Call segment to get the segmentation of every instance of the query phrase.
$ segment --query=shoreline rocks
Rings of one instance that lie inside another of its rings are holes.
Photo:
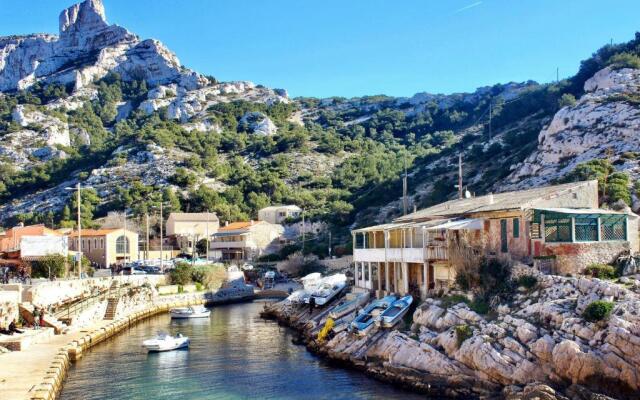
[[[363,337],[343,331],[323,343],[316,340],[317,333],[326,321],[326,309],[310,315],[306,307],[297,307],[284,302],[270,305],[261,316],[274,319],[298,332],[302,342],[311,351],[334,362],[360,370],[376,378],[436,396],[445,396],[454,398],[575,399],[640,398],[638,394],[640,358],[640,318],[638,311],[640,295],[618,283],[596,279],[540,275],[527,266],[514,266],[514,275],[533,274],[539,279],[537,286],[529,290],[518,290],[509,304],[503,304],[490,316],[478,315],[464,303],[446,307],[439,299],[427,299],[414,313],[413,324],[410,330],[375,330]],[[610,319],[596,323],[584,321],[582,311],[590,302],[602,299],[615,302],[615,307]],[[461,326],[470,335],[462,338],[458,330]]]

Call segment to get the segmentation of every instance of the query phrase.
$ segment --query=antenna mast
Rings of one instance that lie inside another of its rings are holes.
[[[407,192],[408,186],[407,177],[407,173],[406,154],[403,159],[404,161],[404,167],[403,188],[403,215],[407,215],[408,205]]]
[[[462,154],[459,154],[458,171],[458,183],[459,199],[462,199],[463,197],[462,175]]]

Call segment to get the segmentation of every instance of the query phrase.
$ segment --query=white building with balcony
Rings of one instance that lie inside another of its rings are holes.
[[[213,239],[210,243],[210,250],[214,257],[221,261],[238,262],[251,261],[256,259],[261,256],[274,253],[280,250],[284,242],[283,234],[284,232],[282,225],[269,223],[264,221],[249,221],[247,222],[234,222],[222,227],[213,235]]]

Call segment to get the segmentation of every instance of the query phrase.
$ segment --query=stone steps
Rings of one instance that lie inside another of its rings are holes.
[[[114,320],[116,315],[117,307],[119,300],[119,298],[109,298],[108,301],[107,306],[103,320]]]

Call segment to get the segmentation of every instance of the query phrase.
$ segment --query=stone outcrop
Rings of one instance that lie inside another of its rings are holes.
[[[193,89],[206,85],[206,79],[200,75],[182,67],[176,56],[157,40],[142,40],[125,29],[116,25],[109,25],[106,21],[105,11],[101,0],[86,0],[62,11],[59,18],[59,36],[44,34],[4,37],[0,39],[0,91],[26,89],[37,82],[70,84],[79,89],[104,76],[111,71],[119,72],[125,80],[136,79],[145,79],[150,86],[174,82],[187,89]]]
[[[606,158],[609,151],[615,156],[612,160],[617,169],[626,171],[634,178],[640,177],[640,168],[635,160],[625,159],[622,154],[632,152],[640,152],[640,142],[637,134],[640,127],[640,114],[637,107],[629,98],[640,94],[640,70],[624,68],[618,70],[608,67],[597,73],[584,84],[585,94],[572,106],[567,106],[558,111],[547,127],[540,132],[538,140],[538,149],[523,162],[516,166],[503,187],[504,190],[524,188],[546,184],[562,177],[573,170],[579,163],[598,158]]]
[[[346,361],[383,379],[408,385],[431,394],[444,395],[445,387],[450,389],[445,395],[459,398],[498,397],[513,399],[607,399],[607,395],[617,398],[633,398],[640,386],[640,316],[637,311],[640,304],[640,292],[630,277],[625,285],[586,277],[577,278],[543,275],[526,265],[516,265],[513,272],[514,279],[523,275],[534,275],[538,284],[532,289],[519,288],[510,301],[497,307],[491,318],[477,314],[465,304],[448,305],[437,299],[428,299],[418,307],[413,316],[413,324],[410,330],[374,330],[365,337],[342,331],[326,342],[318,342],[315,337],[325,318],[321,314],[317,317],[285,307],[272,310],[279,319],[301,330],[311,349],[338,360]],[[612,315],[606,320],[595,323],[584,320],[582,314],[587,306],[596,299],[615,303]],[[459,337],[460,327],[464,327],[469,336]],[[305,323],[310,317],[313,323]]]

